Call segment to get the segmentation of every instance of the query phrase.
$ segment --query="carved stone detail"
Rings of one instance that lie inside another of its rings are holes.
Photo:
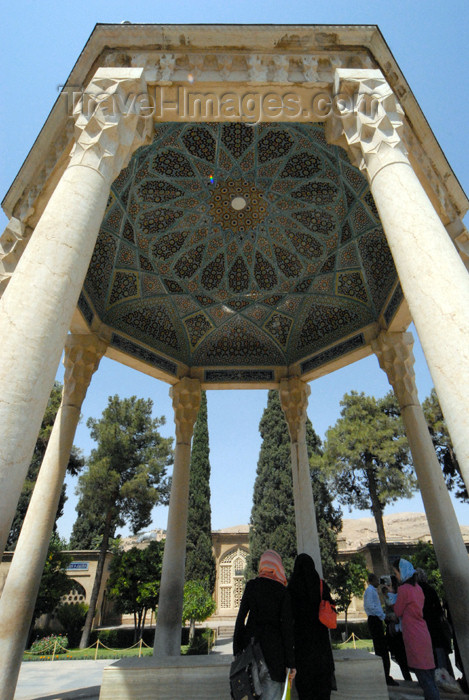
[[[378,171],[389,164],[398,162],[409,163],[406,148],[401,137],[404,126],[403,118],[404,112],[392,90],[379,70],[337,69],[335,73],[335,94],[343,96],[343,111],[331,121],[330,141],[346,148],[359,169],[365,172],[371,182]]]
[[[31,227],[26,227],[21,221],[14,217],[12,217],[0,237],[0,297],[1,297],[16,268],[18,262],[25,249],[28,240],[32,231]]]
[[[146,85],[142,78],[143,68],[100,68],[74,108],[76,143],[72,153],[69,167],[80,165],[95,169],[107,180],[111,182],[127,164],[134,151],[141,145],[150,140],[152,127],[151,117],[142,117],[138,95],[146,95]]]
[[[258,55],[252,55],[247,58],[248,72],[248,78],[250,81],[261,82],[267,81],[267,67],[263,61],[263,57]]]
[[[290,60],[289,56],[281,55],[275,55],[273,61],[275,67],[274,74],[274,80],[281,82],[288,82],[289,78]]]
[[[83,402],[93,374],[96,370],[102,357],[106,351],[108,344],[94,334],[70,334],[67,338],[64,350],[64,358],[63,363],[65,368],[62,404],[81,408]]]
[[[306,56],[303,56],[301,60],[302,61],[303,71],[305,81],[313,83],[319,81],[318,72],[318,58],[310,55]]]
[[[410,405],[419,405],[417,389],[415,382],[413,347],[413,335],[408,332],[391,333],[382,331],[379,335],[371,344],[372,349],[378,359],[380,367],[386,372],[387,376],[402,409]]]
[[[309,385],[297,377],[290,377],[280,381],[279,393],[282,408],[287,422],[292,443],[298,442],[301,432],[305,425],[306,419],[306,411],[311,390]]]
[[[220,75],[223,80],[228,80],[229,77],[232,71],[233,61],[233,56],[228,54],[223,54],[216,57],[217,61],[217,65]]]
[[[165,81],[169,81],[172,79],[173,73],[175,67],[176,61],[174,54],[165,54],[160,57],[159,64],[160,69],[161,73],[161,80]]]
[[[198,379],[194,379],[185,377],[170,388],[170,395],[172,399],[176,429],[176,440],[177,444],[190,444],[194,426],[200,406],[201,394],[200,383]]]

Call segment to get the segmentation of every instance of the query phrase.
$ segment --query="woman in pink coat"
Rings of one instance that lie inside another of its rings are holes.
[[[416,573],[412,564],[404,559],[399,559],[392,565],[400,583],[396,601],[394,605],[394,612],[401,620],[402,633],[409,667],[415,672],[419,684],[423,690],[425,700],[440,700],[440,694],[435,682],[434,673],[435,667],[431,639],[426,622],[423,617],[424,593],[416,581]]]

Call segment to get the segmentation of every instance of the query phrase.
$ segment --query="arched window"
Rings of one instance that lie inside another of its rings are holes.
[[[238,609],[240,604],[244,588],[244,572],[246,565],[247,552],[240,547],[227,553],[220,562],[219,581],[219,606],[220,610],[225,610]]]
[[[62,596],[61,603],[72,603],[85,602],[86,596],[86,591],[84,587],[80,583],[73,579],[70,580],[71,589],[67,595]]]

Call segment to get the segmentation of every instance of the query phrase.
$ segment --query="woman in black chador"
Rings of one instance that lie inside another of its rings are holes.
[[[333,684],[334,670],[334,664],[328,630],[319,620],[320,586],[320,577],[316,570],[313,559],[308,555],[303,553],[296,558],[293,571],[288,588],[291,596],[294,622],[295,652],[297,673],[295,681],[297,691],[300,700],[329,700]],[[328,585],[323,582],[323,598],[332,602]]]

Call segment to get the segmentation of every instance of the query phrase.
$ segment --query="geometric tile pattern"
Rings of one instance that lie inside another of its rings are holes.
[[[118,334],[123,332],[137,346],[142,342],[144,351],[192,366],[224,368],[260,368],[287,365],[299,361],[305,365],[332,344],[338,348],[343,337],[357,335],[364,326],[378,319],[397,281],[397,274],[366,179],[349,161],[344,149],[327,144],[322,124],[169,123],[156,125],[152,144],[140,148],[114,182],[84,286],[96,314]],[[89,319],[90,314],[82,298],[81,307]],[[397,296],[393,298],[393,310],[400,304]]]

